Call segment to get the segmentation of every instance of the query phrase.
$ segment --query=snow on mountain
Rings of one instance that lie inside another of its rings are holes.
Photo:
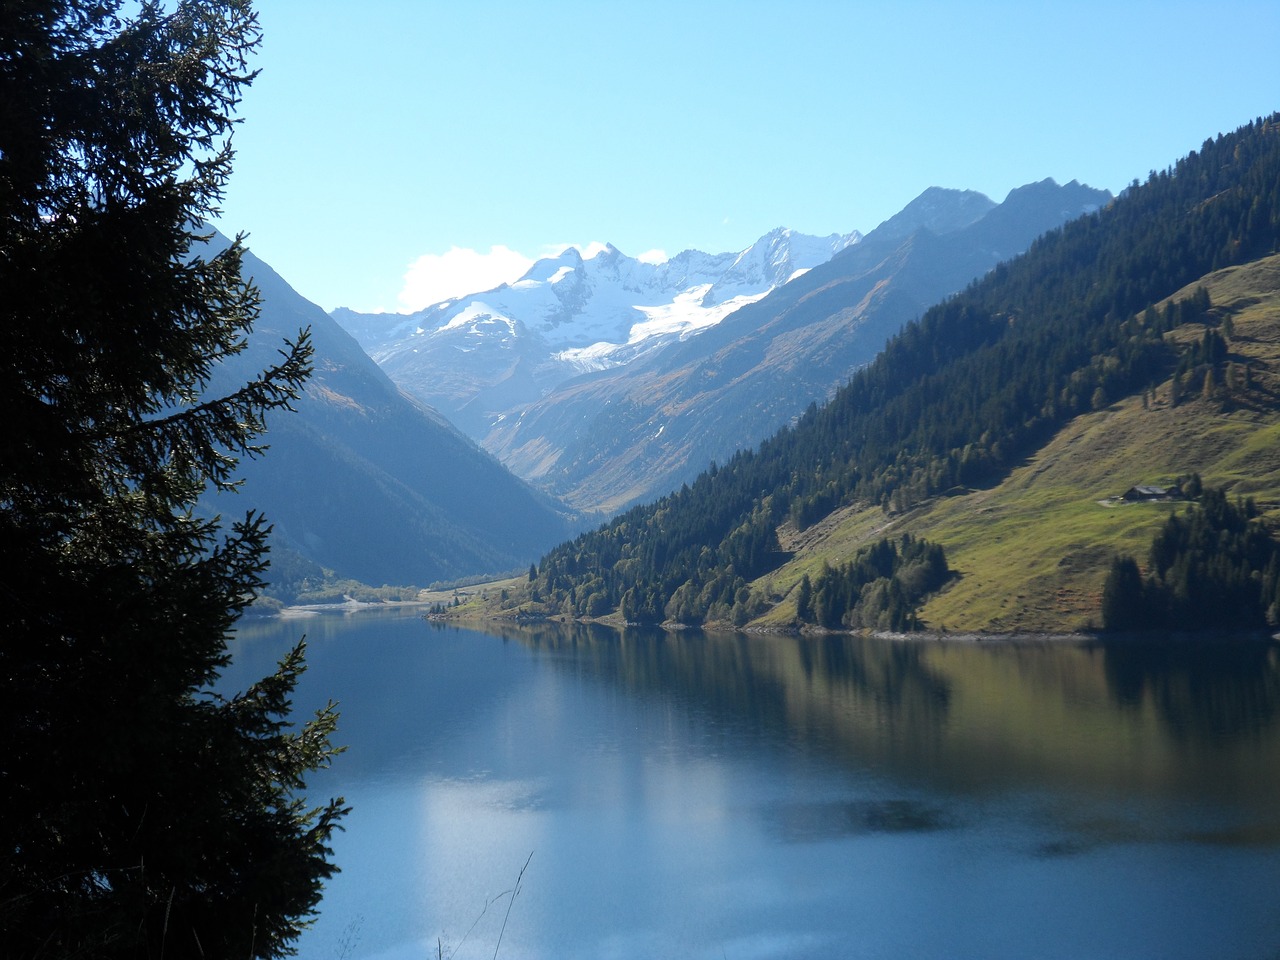
[[[719,303],[709,302],[714,290],[714,284],[702,284],[678,293],[671,302],[653,305],[638,304],[634,307],[644,318],[631,325],[624,343],[601,340],[584,347],[569,347],[556,352],[553,357],[583,371],[605,369],[631,362],[672,339],[684,339],[720,322],[726,316],[745,304],[761,299],[769,291],[739,295]],[[800,269],[795,275],[805,272]]]
[[[538,260],[515,282],[433,305],[410,315],[367,315],[339,308],[331,314],[402,387],[444,411],[475,436],[483,435],[486,420],[501,412],[498,403],[532,399],[575,374],[628,364],[673,341],[687,339],[713,326],[738,308],[758,299],[861,239],[860,233],[812,237],[779,227],[739,253],[709,254],[689,249],[659,264],[631,258],[610,244],[587,257],[571,246],[555,257]]]
[[[610,244],[587,260],[572,246],[553,258],[540,259],[515,283],[436,304],[410,315],[362,315],[338,309],[334,317],[376,357],[416,339],[418,350],[438,334],[466,331],[480,337],[531,335],[546,342],[550,354],[572,361],[578,357],[617,357],[609,363],[625,362],[635,354],[637,345],[653,338],[686,337],[718,322],[735,308],[758,298],[860,239],[859,233],[812,238],[780,227],[740,253],[707,254],[691,249],[656,265],[630,258]]]

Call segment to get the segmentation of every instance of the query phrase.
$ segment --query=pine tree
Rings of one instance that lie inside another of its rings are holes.
[[[813,621],[812,598],[812,585],[807,572],[801,579],[797,593],[797,618],[804,623]]]
[[[270,677],[229,698],[211,688],[228,661],[228,634],[263,582],[268,526],[253,514],[227,527],[192,512],[204,486],[234,487],[236,458],[257,455],[268,412],[288,408],[310,373],[307,333],[282,348],[280,362],[227,397],[203,394],[218,363],[242,351],[257,310],[256,292],[240,275],[240,241],[216,254],[202,242],[230,173],[233,116],[260,33],[248,0],[182,0],[171,13],[159,2],[12,0],[0,8],[0,417],[0,563],[6,572],[0,627],[0,939],[5,957],[274,957],[287,955],[334,868],[328,843],[344,809],[339,799],[312,809],[302,795],[306,773],[329,762],[335,715],[331,706],[297,729],[289,725],[289,698],[303,666],[301,643]]]
[[[1239,393],[1240,379],[1237,365],[1233,362],[1227,364],[1225,374],[1225,389],[1228,396],[1234,398]]]
[[[1141,629],[1151,625],[1146,618],[1142,578],[1136,562],[1129,556],[1115,556],[1102,592],[1101,612],[1104,629],[1118,631]]]

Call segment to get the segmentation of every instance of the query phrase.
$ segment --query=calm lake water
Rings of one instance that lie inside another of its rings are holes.
[[[310,785],[314,799],[343,794],[354,808],[334,846],[342,872],[329,883],[320,918],[298,945],[307,960],[465,958],[794,958],[1208,958],[1272,960],[1280,956],[1280,648],[1267,644],[1148,645],[992,644],[728,636],[548,626],[484,633],[429,624],[414,615],[362,614],[244,625],[225,685],[238,689],[264,673],[302,632],[309,637],[309,665],[295,707],[307,712],[330,697],[341,702],[343,755]],[[508,894],[527,861],[518,897]]]

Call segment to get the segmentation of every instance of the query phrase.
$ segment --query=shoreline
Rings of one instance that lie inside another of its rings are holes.
[[[340,603],[326,603],[287,605],[275,611],[253,614],[264,618],[287,619],[303,619],[330,613],[349,614],[364,611],[408,608],[413,607],[428,607],[432,605],[432,601],[411,600],[362,601],[350,598]]]
[[[600,618],[567,618],[562,615],[463,616],[447,611],[439,614],[423,613],[424,621],[470,625],[483,630],[486,625],[576,624],[601,626],[620,632],[630,627],[659,629],[667,633],[698,631],[710,634],[770,635],[809,638],[833,636],[866,637],[897,642],[1026,645],[1067,644],[1216,643],[1280,643],[1280,631],[1269,630],[1120,632],[1039,630],[1000,632],[926,630],[911,632],[856,630],[836,630],[794,626],[736,627],[722,622],[693,626],[670,621],[659,624],[635,624],[623,622],[615,616]],[[329,614],[350,615],[368,611],[435,607],[435,600],[385,600],[363,601],[348,596],[343,602],[288,605],[269,612],[250,613],[246,616],[287,620],[304,619]]]
[[[1233,643],[1280,643],[1280,632],[1262,629],[1222,631],[1164,631],[1107,633],[1102,631],[1036,631],[984,632],[971,630],[902,632],[781,627],[736,627],[722,623],[692,626],[675,622],[656,624],[625,623],[613,618],[567,618],[563,616],[477,616],[463,617],[445,613],[426,618],[435,622],[470,625],[483,630],[485,625],[519,626],[545,624],[602,626],[620,632],[628,628],[656,629],[671,634],[701,631],[708,634],[737,634],[753,636],[780,636],[817,639],[830,636],[863,637],[906,643],[1039,645],[1058,644]]]

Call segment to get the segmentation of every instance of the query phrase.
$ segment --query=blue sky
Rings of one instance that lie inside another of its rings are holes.
[[[261,74],[241,106],[235,171],[220,223],[223,232],[248,231],[252,248],[302,294],[327,309],[402,310],[513,278],[534,257],[608,241],[630,255],[740,250],[777,225],[813,234],[870,230],[931,185],[980,190],[999,202],[1016,186],[1049,177],[1117,191],[1199,147],[1203,140],[1280,109],[1280,4],[1273,0],[1139,3],[1117,2],[767,2],[535,3],[416,0],[261,0]]]

